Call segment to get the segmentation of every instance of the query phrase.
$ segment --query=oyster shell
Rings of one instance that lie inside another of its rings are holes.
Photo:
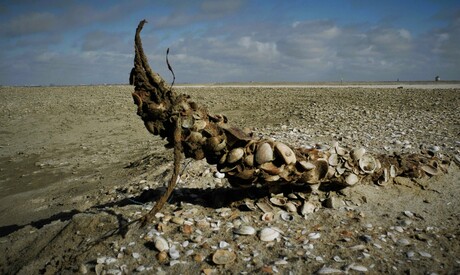
[[[270,202],[274,205],[278,206],[282,206],[286,205],[287,201],[288,201],[287,198],[281,197],[272,197],[271,199],[270,197]]]
[[[420,168],[426,173],[432,176],[438,175],[439,173],[439,169],[431,165],[422,165]]]
[[[339,159],[338,154],[334,153],[329,156],[328,161],[329,165],[333,166],[337,166],[339,162]]]
[[[273,160],[273,150],[270,145],[270,144],[266,142],[261,144],[260,144],[257,149],[255,156],[255,160],[258,164],[262,164]]]
[[[302,160],[304,161],[299,161],[298,163],[300,164],[302,168],[308,171],[309,170],[311,170],[317,167],[313,164],[314,163],[309,162]]]
[[[276,142],[275,145],[275,152],[282,157],[282,158],[287,165],[288,163],[288,165],[296,162],[296,157],[292,149],[288,146],[282,143],[278,142]]]
[[[260,169],[261,169],[271,175],[276,175],[281,174],[279,173],[283,171],[283,165],[282,167],[278,167],[271,162],[267,162],[261,165],[260,164]]]

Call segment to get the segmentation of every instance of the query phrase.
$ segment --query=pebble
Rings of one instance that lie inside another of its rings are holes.
[[[400,239],[396,242],[400,245],[405,246],[410,245],[410,241],[406,239]]]
[[[414,257],[415,256],[415,252],[413,251],[408,251],[406,254],[407,257],[410,258]]]
[[[349,269],[356,271],[363,272],[368,272],[368,268],[364,266],[360,265],[351,264],[349,267]]]
[[[410,211],[404,211],[404,213],[403,211],[404,215],[410,218],[413,218],[414,216],[414,214]]]
[[[225,177],[225,173],[222,173],[217,171],[214,173],[214,177],[219,179],[223,179]]]

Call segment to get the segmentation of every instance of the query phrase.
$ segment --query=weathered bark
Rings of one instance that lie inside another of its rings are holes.
[[[297,148],[269,139],[258,139],[239,129],[228,125],[227,117],[220,115],[212,115],[208,111],[191,100],[188,95],[177,95],[164,80],[150,68],[142,47],[140,33],[146,21],[139,22],[135,37],[135,52],[134,67],[131,72],[130,83],[135,86],[133,97],[135,103],[138,107],[137,113],[142,119],[148,132],[166,139],[174,149],[174,171],[166,193],[160,199],[150,213],[145,216],[144,223],[152,220],[156,212],[160,210],[172,192],[179,176],[179,167],[182,156],[199,160],[205,158],[209,164],[217,164],[217,169],[225,174],[232,186],[249,186],[256,183],[276,185],[285,184],[308,184],[312,185],[327,182],[344,186],[351,186],[364,181],[369,181],[379,184],[390,183],[395,176],[402,176],[417,178],[426,175],[435,175],[446,171],[449,162],[427,153],[398,155],[373,155],[360,148],[349,150],[336,144],[327,150]]]

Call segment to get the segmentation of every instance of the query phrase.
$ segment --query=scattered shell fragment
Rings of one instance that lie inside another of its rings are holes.
[[[262,218],[262,222],[263,221],[269,222],[274,220],[274,213],[272,212],[267,212],[263,214],[261,220]]]
[[[228,264],[234,262],[236,258],[236,256],[235,252],[226,250],[218,249],[220,250],[216,250],[212,257],[212,260],[215,264],[222,265]]]
[[[315,211],[316,207],[313,203],[309,202],[304,202],[304,204],[302,206],[300,211],[302,215],[305,215],[313,213]]]
[[[291,214],[287,212],[283,211],[280,214],[281,219],[285,221],[290,221],[294,220],[294,216]]]
[[[233,232],[240,235],[252,235],[256,233],[256,231],[252,226],[246,225],[241,225],[241,226],[234,230]]]
[[[272,228],[268,227],[264,228],[260,231],[259,236],[262,241],[268,242],[273,241],[279,237],[280,236],[280,232]]]
[[[329,267],[323,266],[323,267],[315,273],[320,274],[330,274],[341,273],[345,273],[342,270]]]

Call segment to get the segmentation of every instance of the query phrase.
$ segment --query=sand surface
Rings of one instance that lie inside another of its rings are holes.
[[[292,212],[285,221],[280,216],[285,209],[274,206],[275,218],[271,221],[262,221],[263,210],[247,206],[272,197],[262,188],[243,190],[231,189],[226,180],[214,177],[215,168],[202,161],[185,161],[181,180],[173,196],[154,223],[144,228],[133,225],[125,232],[112,234],[116,229],[148,212],[170,178],[172,166],[172,152],[164,147],[165,142],[149,134],[136,114],[129,86],[36,87],[0,87],[0,250],[4,256],[0,258],[0,274],[76,273],[121,274],[127,273],[160,274],[278,273],[283,274],[333,273],[456,274],[460,273],[460,171],[454,159],[460,157],[460,87],[456,84],[441,85],[389,85],[316,86],[292,85],[285,87],[266,85],[192,85],[178,87],[177,92],[186,93],[213,113],[225,114],[232,125],[251,128],[257,135],[274,138],[296,146],[321,144],[329,145],[336,141],[342,146],[351,148],[362,147],[373,153],[417,152],[437,145],[440,154],[453,160],[448,174],[413,180],[401,178],[389,186],[365,184],[341,190],[313,193],[306,189],[292,189],[293,200],[315,204],[315,211],[305,216]],[[232,233],[241,224],[251,225],[257,232],[266,227],[277,228],[282,234],[274,242],[262,242],[258,234],[246,236]],[[168,253],[160,253],[152,241],[159,234],[172,246]],[[214,264],[213,257],[218,250],[224,250],[230,257],[227,264]]]

